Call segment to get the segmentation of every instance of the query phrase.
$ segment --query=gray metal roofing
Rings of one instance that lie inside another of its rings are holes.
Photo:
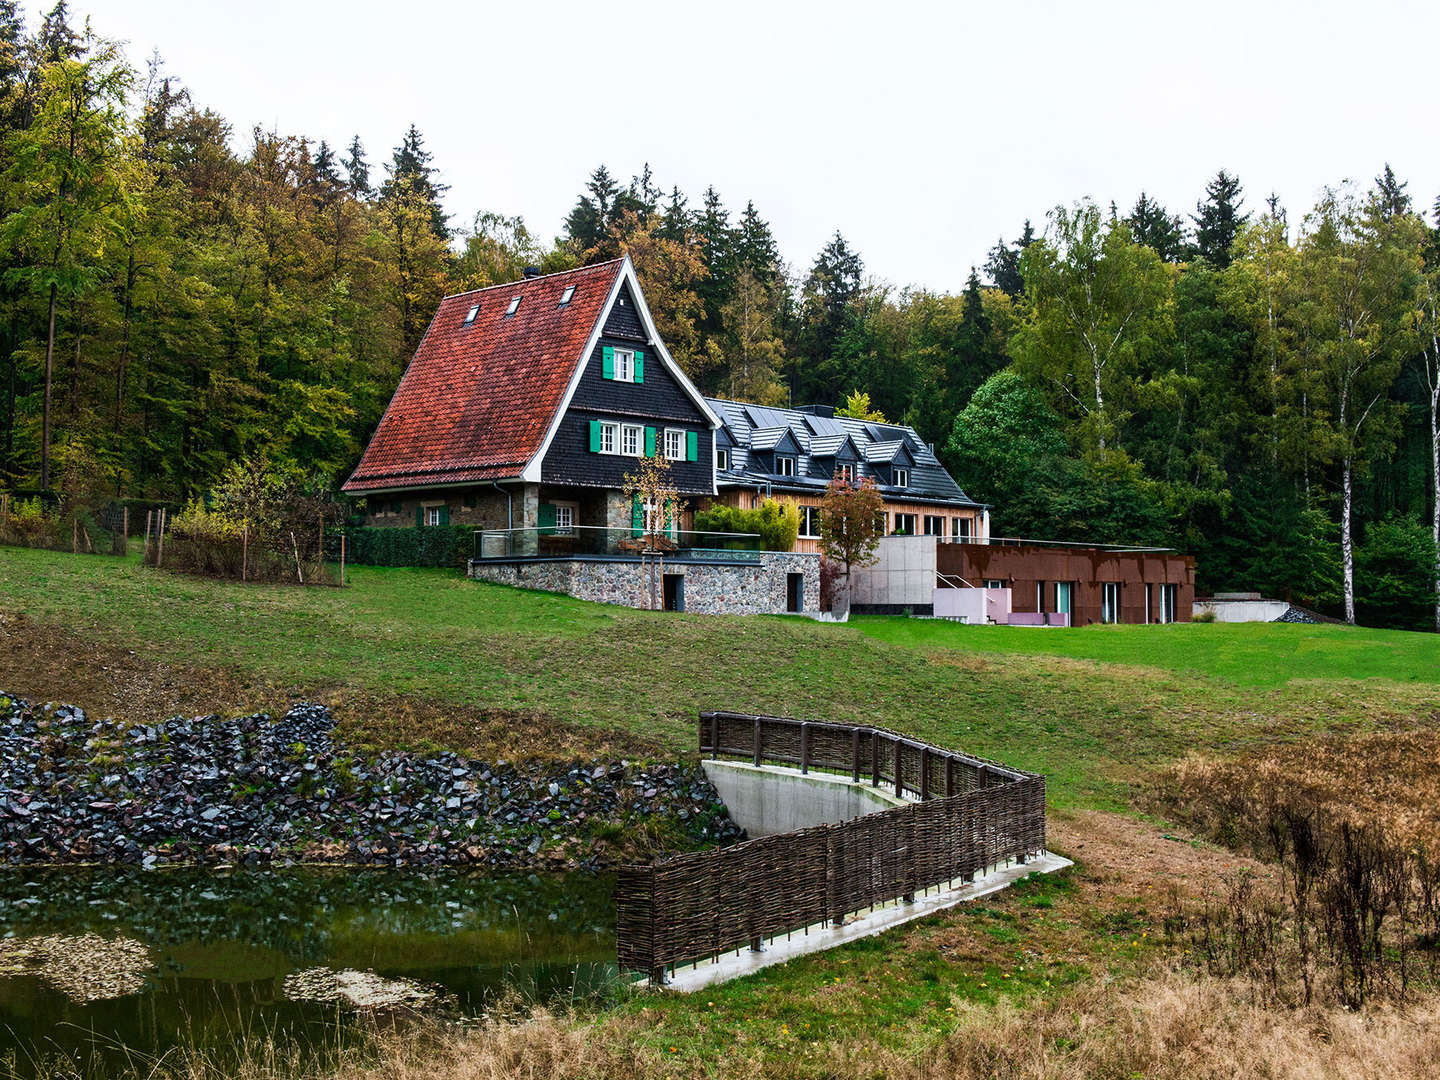
[[[880,490],[887,498],[939,502],[971,507],[980,505],[966,495],[913,428],[905,425],[879,424],[844,418],[817,417],[807,413],[707,397],[708,404],[724,422],[726,431],[734,444],[729,453],[729,469],[716,474],[720,486],[768,484],[779,490],[822,493],[830,480],[810,475],[809,456],[828,459],[834,455],[843,436],[848,436],[866,463],[860,466],[860,474],[877,480],[888,479],[888,464],[902,443],[914,461],[907,487],[899,488],[881,482]],[[750,450],[770,452],[782,436],[775,429],[786,428],[800,451],[793,478],[765,471],[758,461],[752,469]],[[881,444],[889,456],[882,459],[869,457],[873,444]]]

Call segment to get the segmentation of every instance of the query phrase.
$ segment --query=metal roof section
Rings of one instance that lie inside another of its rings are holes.
[[[798,453],[801,447],[788,426],[752,428],[750,440],[750,449],[765,452],[783,450]]]
[[[865,449],[864,455],[867,462],[873,463],[902,464],[914,464],[914,456],[910,452],[907,444],[903,439],[890,441],[870,443]]]
[[[888,500],[942,504],[969,508],[982,506],[965,494],[914,430],[906,425],[883,424],[714,398],[706,400],[726,426],[722,429],[734,443],[729,449],[729,469],[716,474],[720,488],[762,489],[818,497],[828,487],[831,460],[846,455],[843,445],[848,442],[859,465],[858,474],[875,480]],[[795,475],[779,478],[769,471],[769,460],[751,460],[751,451],[768,456],[781,444],[787,432],[798,453]],[[889,484],[891,466],[896,460],[905,465],[908,459],[911,467],[908,487],[898,488]],[[894,444],[880,451],[881,457],[870,457],[873,444]],[[810,459],[826,463],[815,470],[823,475],[811,475]]]

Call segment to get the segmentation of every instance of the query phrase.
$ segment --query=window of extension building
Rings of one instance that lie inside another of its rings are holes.
[[[926,515],[924,519],[924,535],[940,536],[944,536],[944,520],[943,516]]]
[[[914,513],[898,513],[894,515],[895,526],[893,532],[897,535],[916,535],[917,517]]]
[[[799,536],[803,538],[819,538],[819,508],[811,506],[803,506],[799,508],[800,518]]]
[[[984,582],[984,588],[994,590],[1004,589],[1008,587],[1005,581],[1001,579],[986,579]]]
[[[1162,623],[1171,623],[1175,622],[1178,596],[1178,586],[1174,584],[1163,584],[1159,587],[1159,604],[1158,621]]]
[[[969,517],[954,517],[952,521],[953,535],[956,540],[962,542],[968,542],[971,537],[972,519]]]
[[[1055,598],[1054,611],[1061,614],[1071,615],[1071,582],[1055,582],[1054,591]]]
[[[1120,618],[1120,608],[1121,584],[1117,582],[1104,582],[1102,586],[1102,622],[1107,624],[1118,623]]]

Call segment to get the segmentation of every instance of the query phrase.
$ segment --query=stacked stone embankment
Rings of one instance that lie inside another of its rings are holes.
[[[267,715],[176,717],[149,725],[92,719],[78,706],[36,704],[0,693],[0,862],[125,862],[150,866],[194,862],[332,862],[397,866],[596,867],[635,856],[632,836],[678,850],[729,842],[740,834],[698,766],[607,761],[562,764],[485,762],[450,753],[361,755],[336,744],[330,711],[320,704],[297,704],[277,721]]]

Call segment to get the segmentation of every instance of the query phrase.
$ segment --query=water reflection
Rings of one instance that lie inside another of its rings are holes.
[[[111,1061],[125,1049],[152,1056],[180,1044],[225,1049],[242,1032],[331,1044],[344,1041],[350,999],[385,994],[467,1013],[479,1013],[498,992],[510,990],[540,1002],[602,993],[615,979],[613,879],[588,875],[498,875],[335,868],[140,871],[134,868],[0,869],[0,1046],[22,1063],[58,1050],[73,1058]]]

